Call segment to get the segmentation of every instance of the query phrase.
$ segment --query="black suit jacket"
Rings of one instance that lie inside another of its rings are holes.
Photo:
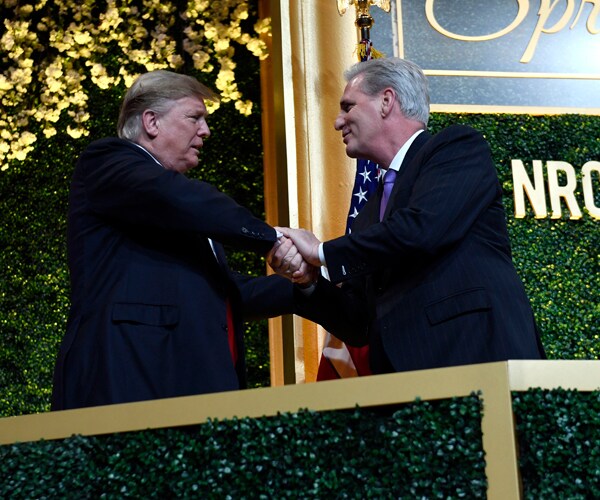
[[[527,296],[513,266],[500,186],[487,143],[479,133],[465,126],[452,126],[433,137],[426,131],[418,136],[409,149],[396,179],[383,221],[379,222],[379,196],[372,197],[354,222],[352,234],[323,243],[323,249],[331,282],[344,284],[341,290],[325,280],[320,281],[312,297],[304,301],[300,313],[320,323],[338,337],[351,345],[370,344],[372,370],[376,373],[411,370],[512,359],[536,359],[544,356]],[[318,306],[324,303],[333,304],[328,310]]]
[[[66,334],[61,346],[56,366],[52,408],[61,409],[239,389],[245,385],[245,369],[242,319],[292,313],[293,303],[292,286],[287,280],[274,276],[253,279],[232,273],[227,266],[221,243],[265,254],[276,240],[276,231],[211,185],[163,168],[147,152],[131,142],[110,138],[92,143],[78,160],[71,184],[68,220],[68,258],[71,280],[71,306]],[[226,298],[232,303],[239,362],[234,366],[228,344],[226,310]],[[208,238],[213,239],[215,251],[211,248]]]

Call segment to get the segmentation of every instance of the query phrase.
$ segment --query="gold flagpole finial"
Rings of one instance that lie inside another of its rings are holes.
[[[377,6],[386,12],[390,12],[390,0],[337,0],[337,7],[340,15],[344,15],[347,9],[352,5],[356,8],[356,19],[355,24],[361,31],[361,36],[363,40],[369,38],[369,33],[370,29],[373,25],[374,21],[370,14],[370,6]]]

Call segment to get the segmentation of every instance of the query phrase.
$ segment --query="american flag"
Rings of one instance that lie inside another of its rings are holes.
[[[318,381],[359,376],[370,375],[368,346],[358,348],[347,345],[327,331],[317,376]],[[381,174],[379,166],[369,160],[358,159],[355,179],[350,204],[345,233],[350,234],[353,221],[364,206],[371,195],[376,192]],[[362,62],[375,57],[383,57],[378,52],[375,56],[370,39],[364,39],[359,45],[359,51]]]
[[[350,234],[353,221],[364,206],[369,198],[377,189],[381,173],[379,166],[369,160],[357,159],[357,167],[346,227],[346,233]]]

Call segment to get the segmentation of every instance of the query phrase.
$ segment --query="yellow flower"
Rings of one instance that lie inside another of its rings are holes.
[[[92,39],[89,33],[85,32],[78,32],[80,33],[75,33],[74,38],[75,42],[80,45],[85,45],[91,43]]]
[[[256,22],[254,26],[254,30],[259,34],[271,34],[271,18],[269,17],[260,20]]]
[[[220,39],[216,41],[214,45],[215,49],[217,52],[221,52],[227,50],[230,46],[229,40],[227,39]]]
[[[268,50],[266,44],[261,40],[257,39],[253,39],[246,44],[249,51],[250,50],[252,54],[262,60],[266,59],[268,56]]]
[[[208,101],[205,102],[205,103],[208,113],[211,114],[215,112],[220,106],[220,102]]]
[[[217,32],[216,28],[210,25],[205,25],[204,35],[207,40],[211,40],[217,36]]]
[[[0,40],[0,44],[1,44],[6,52],[11,51],[15,44],[15,42],[14,38],[12,34],[8,29],[8,25],[7,27],[7,31],[2,37]]]
[[[43,133],[46,138],[49,138],[57,134],[57,132],[55,128],[50,126],[43,128]]]
[[[33,143],[37,140],[37,137],[32,133],[28,131],[24,131],[19,139],[18,144],[25,146],[28,146]]]
[[[59,64],[55,64],[53,65],[48,67],[45,71],[46,76],[50,78],[59,78],[63,75],[63,71],[61,66]]]
[[[19,5],[18,11],[19,9],[19,15],[24,17],[30,15],[33,11],[33,6],[29,4],[24,5],[20,6]]]
[[[40,124],[41,134],[49,138],[59,133],[54,125],[66,112],[72,121],[66,131],[71,137],[79,138],[90,133],[84,125],[89,120],[87,91],[81,84],[87,79],[98,88],[107,89],[122,82],[130,88],[141,66],[150,71],[156,69],[176,69],[182,66],[184,53],[190,56],[196,70],[211,74],[219,67],[215,84],[224,102],[234,101],[236,109],[244,116],[252,112],[253,102],[244,99],[236,83],[234,56],[236,43],[244,45],[259,59],[267,57],[266,45],[257,35],[270,33],[270,19],[259,20],[254,27],[254,34],[245,32],[241,22],[249,17],[247,0],[186,0],[185,12],[178,13],[176,0],[141,0],[139,8],[124,0],[107,0],[100,5],[94,0],[38,0],[34,1],[2,0],[4,8],[15,9],[17,20],[4,20],[4,30],[0,43],[4,70],[0,74],[0,100],[7,116],[0,119],[0,163],[4,171],[11,160],[23,160],[33,149],[35,135],[30,132],[32,119]],[[183,55],[173,31],[178,15],[182,19]],[[102,64],[109,49],[113,64],[107,68]],[[210,113],[219,108],[219,103],[207,102]],[[49,47],[40,47],[39,38],[48,40]],[[32,23],[31,17],[38,12],[42,15]],[[69,25],[61,24],[65,18],[71,19]]]
[[[235,103],[235,107],[242,115],[247,116],[251,115],[252,113],[253,103],[250,101],[245,101],[237,100]]]
[[[125,85],[127,88],[131,87],[131,86],[137,77],[137,75],[125,75],[124,77],[124,81]]]
[[[68,135],[75,139],[78,139],[85,135],[89,135],[89,131],[79,127],[73,129],[70,125],[67,127],[67,131]]]
[[[12,159],[15,159],[19,161],[24,161],[26,158],[28,153],[32,151],[34,147],[27,147],[22,149],[18,149],[11,154],[6,156]]]
[[[9,90],[13,88],[13,84],[7,79],[5,75],[0,74],[0,91],[5,91]]]

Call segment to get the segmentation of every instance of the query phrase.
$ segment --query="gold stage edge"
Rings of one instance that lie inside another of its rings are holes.
[[[483,402],[482,427],[488,485],[488,499],[516,499],[521,497],[511,391],[525,391],[531,388],[552,389],[556,388],[571,389],[587,392],[600,389],[600,361],[543,360],[529,361],[511,361],[417,371],[304,384],[202,395],[19,416],[0,419],[0,445],[41,440],[64,439],[74,434],[95,435],[200,424],[210,419],[224,419],[269,416],[306,409],[324,411],[405,403],[416,399],[431,400],[466,396],[479,391]]]

